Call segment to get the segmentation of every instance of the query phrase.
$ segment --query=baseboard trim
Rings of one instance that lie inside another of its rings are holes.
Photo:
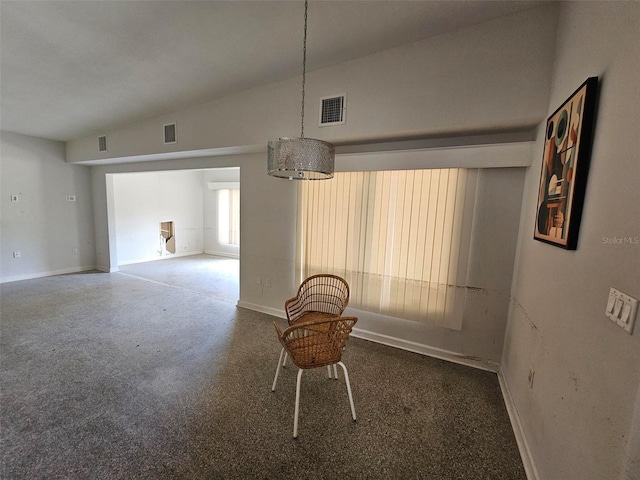
[[[452,362],[495,373],[499,372],[499,365],[495,363],[464,355],[454,352],[429,346],[422,344],[365,330],[354,328],[352,332],[352,336],[374,342],[416,353]]]
[[[237,303],[237,307],[244,308],[266,314],[274,316],[280,318],[286,318],[286,314],[285,314],[284,310],[268,307],[263,306],[256,304],[239,300]]]
[[[351,335],[354,337],[397,348],[452,362],[495,373],[499,372],[499,365],[495,363],[437,348],[402,339],[381,334],[361,329],[353,328]],[[271,315],[280,318],[287,318],[284,310],[267,307],[252,303],[243,301],[238,301],[236,306]]]
[[[539,480],[539,476],[523,427],[509,388],[503,374],[502,369],[497,372],[500,386],[503,397],[520,453],[526,475],[528,480]]]
[[[225,257],[230,258],[239,259],[239,254],[230,253],[226,252],[221,252],[209,250],[205,250],[204,252],[205,254],[220,257]]]
[[[18,275],[11,276],[0,279],[0,283],[9,283],[19,281],[52,276],[83,272],[88,271],[95,270],[97,266],[84,266],[80,267],[65,269],[33,273],[32,274]]]
[[[155,257],[138,259],[121,262],[117,262],[119,266],[123,266],[132,264],[143,263],[154,261],[158,261],[187,256],[199,255],[205,253],[201,250],[197,251],[187,252],[182,252],[174,254],[171,254]]]
[[[105,266],[97,266],[96,269],[105,273],[111,273],[118,272],[120,271],[118,267],[117,266],[112,268],[113,267]]]

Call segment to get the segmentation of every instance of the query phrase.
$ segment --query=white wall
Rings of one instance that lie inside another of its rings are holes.
[[[218,208],[217,191],[208,189],[208,182],[233,182],[239,184],[240,178],[239,168],[221,168],[217,169],[129,173],[108,175],[113,184],[113,193],[114,227],[118,265],[141,262],[176,256],[190,255],[204,252],[209,254],[239,257],[239,245],[222,245],[218,240]],[[161,255],[158,234],[158,224],[162,221],[173,221],[176,229],[176,254],[165,252]]]
[[[266,159],[263,154],[195,158],[179,160],[100,166],[91,169],[96,201],[95,207],[96,217],[100,219],[96,224],[97,251],[103,255],[102,269],[106,271],[115,270],[119,261],[115,254],[116,242],[115,220],[108,217],[108,204],[112,201],[105,186],[115,173],[121,173],[191,169],[201,169],[239,167],[241,190],[240,206],[241,238],[240,286],[241,298],[275,314],[282,312],[284,301],[296,287],[294,270],[295,240],[296,183],[273,178],[266,175]],[[272,277],[272,287],[264,290],[255,281],[258,275]]]
[[[416,322],[403,321],[366,312],[358,312],[360,329],[377,341],[385,341],[391,336],[399,346],[410,349],[413,344],[420,351],[490,368],[499,362],[501,355],[515,248],[517,237],[524,168],[491,168],[479,172],[472,243],[483,247],[472,249],[468,277],[469,285],[475,288],[466,291],[467,299],[461,331],[429,326]],[[191,168],[240,167],[241,202],[240,295],[239,305],[281,316],[285,300],[293,295],[297,287],[295,267],[296,263],[296,229],[297,183],[267,176],[265,171],[266,161],[265,155],[253,154],[119,165],[112,165],[92,168],[95,183],[104,183],[105,177],[118,177],[110,173]],[[106,235],[98,248],[108,250],[113,241]],[[271,278],[271,287],[256,283],[257,276]],[[106,209],[106,198],[97,197],[98,210]],[[385,168],[399,168],[390,155]]]
[[[89,167],[65,164],[65,145],[61,143],[2,131],[0,149],[1,193],[0,280],[4,282],[91,269],[95,267],[95,252]],[[75,195],[76,201],[71,203],[66,200],[67,195]],[[11,194],[18,195],[19,202],[10,202]],[[13,251],[21,251],[21,258],[13,258]]]
[[[345,126],[320,129],[308,124],[307,135],[329,139],[364,140],[416,134],[447,135],[458,132],[511,127],[540,122],[589,76],[601,76],[601,90],[592,159],[578,249],[572,253],[532,240],[543,141],[537,143],[535,162],[526,174],[514,280],[502,361],[503,374],[540,479],[638,479],[638,418],[640,396],[640,329],[631,337],[603,316],[609,286],[613,286],[640,298],[640,246],[604,244],[603,237],[640,237],[638,97],[637,79],[640,74],[640,4],[633,2],[562,2],[558,25],[556,5],[546,6],[309,74],[307,99],[346,91],[348,95],[348,122]],[[107,270],[116,265],[114,219],[109,217],[108,173],[165,169],[241,167],[241,301],[278,313],[295,287],[295,184],[266,177],[264,155],[237,155],[91,168],[94,204],[96,264]],[[299,79],[293,79],[109,132],[110,155],[117,157],[264,143],[271,137],[298,134]],[[52,188],[39,203],[41,210],[62,218],[67,206],[51,206],[49,200],[65,190],[67,180],[80,198],[82,170],[65,170],[63,177],[49,171],[64,155],[58,143],[2,135],[2,275],[38,274],[54,267],[48,265],[61,251],[39,243],[48,224],[42,217],[18,232],[20,224],[5,201],[7,190],[25,179],[31,196]],[[451,338],[441,331],[422,332],[421,342],[469,355],[478,349],[486,360],[500,353],[501,295],[512,244],[492,245],[497,229],[490,225],[504,206],[514,206],[500,201],[503,186],[514,194],[520,183],[517,172],[494,170],[486,175],[475,233],[484,249],[475,251],[470,274],[482,288],[497,290],[491,318],[485,317],[479,303],[474,308],[478,314],[465,322],[466,337]],[[98,160],[95,136],[68,143],[67,162]],[[17,272],[8,254],[24,241],[42,251],[36,262]],[[178,120],[180,145],[159,146],[159,126]],[[91,220],[83,213],[70,229],[79,228],[78,237],[89,243]],[[256,275],[272,277],[272,288],[256,284]],[[530,365],[536,370],[533,390],[528,388],[527,377]],[[316,118],[315,102],[309,100],[308,118]],[[58,178],[61,187],[42,181],[42,177]],[[395,333],[412,338],[410,329]],[[6,143],[12,154],[5,160]],[[93,263],[91,257],[77,265]]]
[[[527,173],[519,244],[502,368],[540,479],[622,479],[637,480],[640,462],[638,416],[640,372],[640,325],[636,324],[635,333],[631,336],[603,316],[611,285],[636,298],[640,298],[640,245],[632,243],[607,244],[604,239],[615,237],[640,237],[640,145],[638,80],[640,71],[640,2],[566,2],[561,5],[556,59],[548,112],[553,112],[588,76],[599,76],[601,81],[598,111],[588,183],[577,251],[567,251],[533,240],[537,192],[542,158],[544,125],[540,127],[536,161]],[[530,365],[535,369],[534,386],[530,390],[527,380]]]
[[[306,130],[309,136],[364,140],[390,138],[419,132],[452,137],[463,132],[506,131],[541,122],[545,115],[553,60],[556,8],[549,5],[311,73],[308,78],[307,99],[345,91],[348,95],[348,123],[343,126],[320,129],[311,122]],[[271,136],[296,135],[298,122],[299,80],[292,79],[109,132],[109,156],[130,157],[184,149],[182,159],[94,167],[97,254],[105,271],[117,265],[114,246],[115,225],[108,215],[109,192],[104,190],[106,173],[172,169],[240,167],[241,197],[240,305],[279,315],[284,302],[296,290],[295,259],[296,184],[266,176],[266,154],[236,155],[194,158],[193,150],[266,143]],[[494,169],[480,174],[475,236],[487,245],[471,259],[469,278],[476,290],[466,292],[469,297],[462,332],[363,314],[359,326],[379,336],[395,336],[406,346],[412,343],[460,360],[493,366],[500,360],[522,192],[522,171],[517,169]],[[68,143],[68,161],[90,161],[98,158],[94,137]],[[445,148],[426,154],[424,160],[413,158],[413,168],[431,168],[433,157],[470,160],[474,147],[465,147],[463,156],[458,149]],[[180,144],[167,146],[158,144],[156,129],[171,121],[178,121]],[[528,148],[488,148],[516,166],[531,163],[515,156],[529,155]],[[256,282],[257,276],[271,278],[271,288]],[[397,168],[392,160],[382,160],[380,168]],[[315,118],[315,102],[309,101],[308,118]],[[350,162],[360,161],[362,169],[368,169],[367,159],[351,158]],[[486,149],[477,148],[478,156],[486,156]]]
[[[240,172],[238,168],[231,168],[229,169],[216,169],[206,170],[202,172],[203,183],[204,207],[204,250],[207,254],[227,256],[239,258],[239,245],[221,244],[218,239],[218,190],[213,190],[208,187],[209,183],[223,182],[224,183],[240,183]]]
[[[155,172],[113,175],[114,206],[117,254],[119,265],[155,260],[172,256],[181,256],[202,253],[204,249],[203,232],[203,192],[202,171],[175,171],[173,172]],[[159,232],[160,222],[174,221],[176,248],[175,254],[162,251]]]

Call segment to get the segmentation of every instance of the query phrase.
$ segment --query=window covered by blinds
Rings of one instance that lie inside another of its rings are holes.
[[[218,192],[218,240],[220,244],[235,245],[239,245],[239,237],[240,229],[239,220],[240,216],[239,201],[239,189],[220,189]]]
[[[438,169],[433,170],[350,172],[337,172],[333,180],[320,182],[303,182],[299,198],[299,223],[298,248],[302,277],[324,272],[339,275],[346,279],[351,289],[350,306],[392,316],[455,328],[461,327],[453,314],[457,292],[457,280],[467,174],[466,169]]]

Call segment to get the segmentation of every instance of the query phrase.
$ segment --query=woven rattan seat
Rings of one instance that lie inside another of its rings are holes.
[[[318,274],[309,277],[302,282],[295,297],[288,299],[285,303],[285,310],[289,326],[304,322],[311,322],[341,316],[348,304],[350,292],[347,282],[339,276],[327,274]],[[285,367],[288,355],[281,352],[281,364]],[[334,375],[337,376],[337,367],[334,366]]]
[[[280,370],[283,365],[283,356],[285,352],[290,356],[294,364],[299,367],[297,381],[293,436],[297,439],[300,391],[302,372],[306,369],[335,365],[340,365],[343,370],[353,419],[355,421],[356,417],[347,368],[341,361],[341,357],[352,329],[357,321],[357,317],[333,317],[329,319],[324,319],[307,322],[301,322],[289,327],[283,331],[274,323],[280,341],[283,346],[272,388],[273,392],[275,390]]]

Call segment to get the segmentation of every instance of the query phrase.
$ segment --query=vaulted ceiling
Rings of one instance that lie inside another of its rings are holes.
[[[13,1],[1,0],[0,5],[0,117],[3,130],[62,141],[66,141],[295,76],[301,74],[304,3],[299,1]],[[310,71],[451,31],[539,5],[538,1],[313,1],[309,3],[307,69]]]

